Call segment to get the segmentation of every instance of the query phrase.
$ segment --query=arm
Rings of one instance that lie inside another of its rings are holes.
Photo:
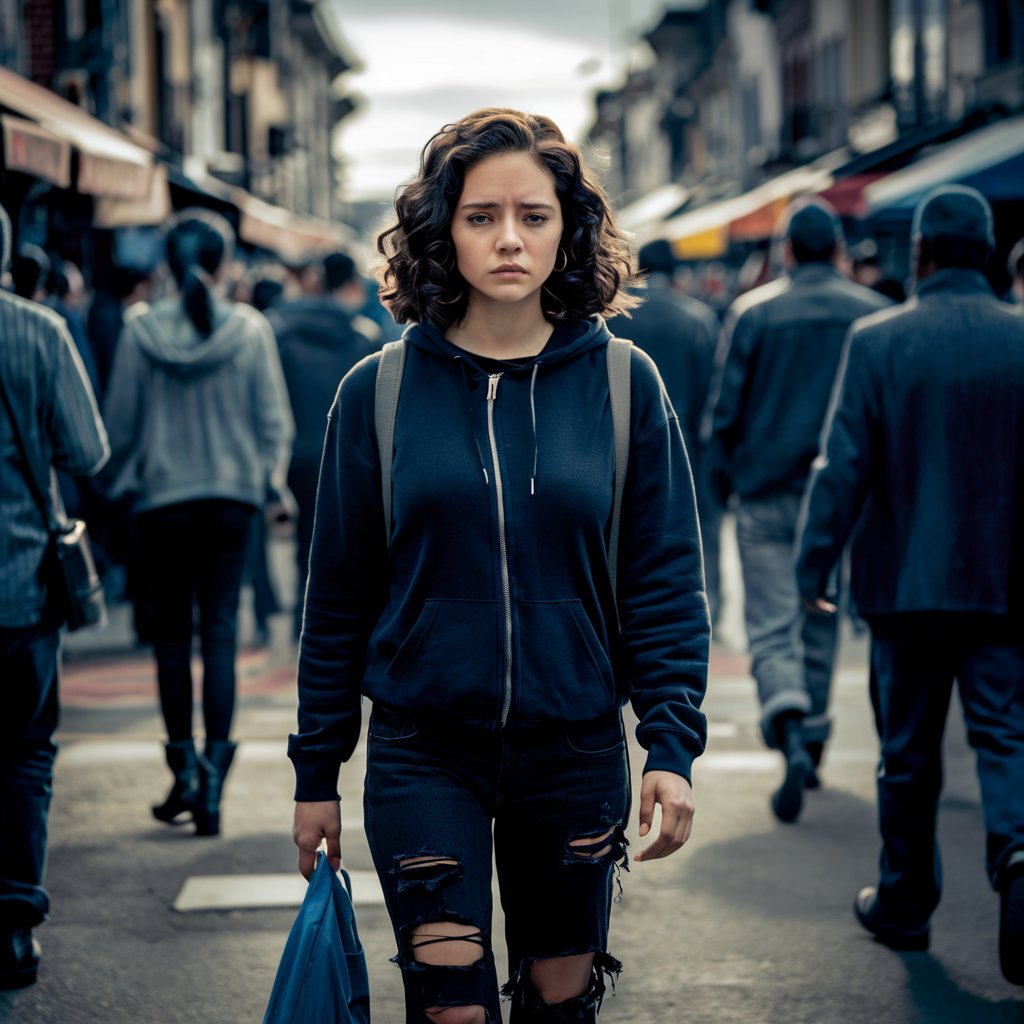
[[[289,754],[296,772],[295,800],[305,803],[336,801],[339,766],[351,756],[360,733],[360,687],[368,641],[386,597],[387,559],[373,418],[373,387],[376,359],[372,357],[357,365],[343,380],[329,414],[317,498],[298,670],[298,732],[289,738]]]
[[[835,606],[825,599],[830,573],[838,560],[864,503],[877,457],[880,390],[872,374],[870,338],[863,334],[852,331],[847,337],[823,437],[823,452],[814,463],[798,531],[796,572],[798,588],[806,606],[812,611],[832,612]]]
[[[731,465],[734,450],[743,416],[756,316],[755,310],[748,310],[740,315],[730,311],[723,326],[715,356],[709,392],[708,408],[704,418],[703,434],[706,441],[710,484],[716,499],[724,506],[732,492]]]
[[[53,402],[47,424],[48,433],[52,447],[52,464],[72,475],[91,475],[99,471],[110,455],[107,433],[98,411],[94,394],[79,354],[66,327],[62,325],[57,328],[56,365],[53,392]]]
[[[259,345],[261,350],[255,383],[256,391],[257,431],[267,480],[273,489],[281,493],[286,491],[285,481],[291,442],[294,436],[294,425],[288,393],[282,368],[277,341],[270,323],[259,313],[249,314],[256,325]]]
[[[694,806],[689,782],[694,758],[704,750],[707,723],[700,707],[706,688],[710,635],[697,514],[692,481],[678,422],[662,398],[663,405],[646,430],[632,446],[623,504],[619,601],[625,670],[630,681],[630,700],[639,720],[637,739],[648,752],[641,797],[641,836],[649,832],[655,803],[662,807],[662,828],[655,842],[637,858],[643,860],[664,856],[681,846],[688,835]],[[652,372],[633,361],[641,389]]]
[[[99,480],[111,499],[133,491],[136,485],[134,461],[141,439],[144,412],[146,361],[137,341],[137,333],[140,329],[137,312],[127,319],[116,348],[103,406],[103,417],[110,440],[111,456]]]

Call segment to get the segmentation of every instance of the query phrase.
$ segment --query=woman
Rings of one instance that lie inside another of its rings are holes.
[[[297,778],[294,834],[302,873],[309,877],[321,838],[334,861],[340,856],[337,775],[360,736],[360,692],[371,699],[364,814],[366,831],[396,935],[409,1022],[488,1024],[501,1020],[490,936],[492,829],[512,976],[505,988],[515,1021],[594,1020],[607,975],[621,969],[606,947],[614,868],[624,866],[630,789],[620,707],[631,698],[648,758],[641,791],[640,836],[649,834],[655,804],[661,805],[661,831],[636,860],[664,857],[687,841],[693,809],[688,776],[706,736],[699,705],[705,690],[709,634],[693,488],[679,427],[651,361],[633,349],[631,443],[620,534],[618,609],[606,550],[615,468],[604,315],[629,306],[630,254],[578,152],[550,120],[507,110],[483,110],[441,130],[425,148],[419,174],[396,201],[397,224],[382,235],[384,300],[399,322],[415,321],[405,335],[406,359],[395,427],[391,534],[385,533],[374,419],[375,354],[356,366],[342,383],[328,420],[299,663],[299,733],[289,741]]]
[[[129,310],[115,358],[103,412],[113,451],[108,474],[111,498],[132,494],[142,583],[156,661],[161,709],[167,731],[166,760],[175,778],[168,797],[152,810],[157,819],[171,824],[190,812],[198,835],[218,835],[220,796],[236,747],[230,738],[235,699],[236,616],[249,536],[256,510],[263,507],[271,477],[281,478],[291,432],[291,417],[272,330],[263,316],[245,305],[231,305],[215,297],[216,281],[231,252],[231,229],[223,219],[200,210],[181,213],[166,237],[166,260],[180,292],[151,306],[140,304]],[[202,657],[205,753],[197,754],[193,737],[193,684],[191,670],[194,598],[197,604]]]

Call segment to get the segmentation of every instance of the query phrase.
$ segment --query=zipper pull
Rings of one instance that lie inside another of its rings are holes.
[[[496,374],[490,374],[487,395],[487,401],[496,401],[498,385],[502,375],[500,372]]]

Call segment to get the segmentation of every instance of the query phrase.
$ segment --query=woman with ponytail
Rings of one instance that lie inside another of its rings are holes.
[[[132,495],[142,583],[156,660],[160,703],[168,738],[165,757],[175,779],[166,800],[152,809],[157,820],[175,824],[191,813],[198,835],[218,835],[221,790],[236,747],[230,738],[235,699],[236,618],[248,537],[255,514],[264,505],[268,484],[282,480],[292,431],[292,421],[273,332],[263,315],[246,306],[230,304],[218,295],[218,278],[232,251],[232,229],[221,217],[199,210],[181,212],[166,236],[166,259],[178,291],[150,306],[142,302],[128,311],[103,410],[114,454],[107,475],[111,498]],[[203,668],[204,751],[197,752],[193,734],[193,684],[191,670],[194,600],[197,604]]]

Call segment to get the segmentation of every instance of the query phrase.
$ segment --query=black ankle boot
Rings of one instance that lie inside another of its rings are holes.
[[[152,808],[153,817],[162,822],[171,824],[178,823],[174,820],[184,813],[193,813],[199,792],[199,776],[194,743],[192,739],[185,741],[168,742],[165,747],[166,761],[174,776],[174,782],[165,802]]]
[[[782,713],[776,723],[778,745],[786,760],[786,773],[782,784],[773,794],[771,802],[773,811],[779,820],[786,823],[794,823],[801,813],[807,776],[815,771],[812,760],[803,741],[801,716],[794,713]]]
[[[220,805],[224,782],[236,751],[236,743],[224,740],[208,740],[204,754],[198,756],[199,779],[199,792],[194,816],[197,836],[217,836],[220,831]]]

